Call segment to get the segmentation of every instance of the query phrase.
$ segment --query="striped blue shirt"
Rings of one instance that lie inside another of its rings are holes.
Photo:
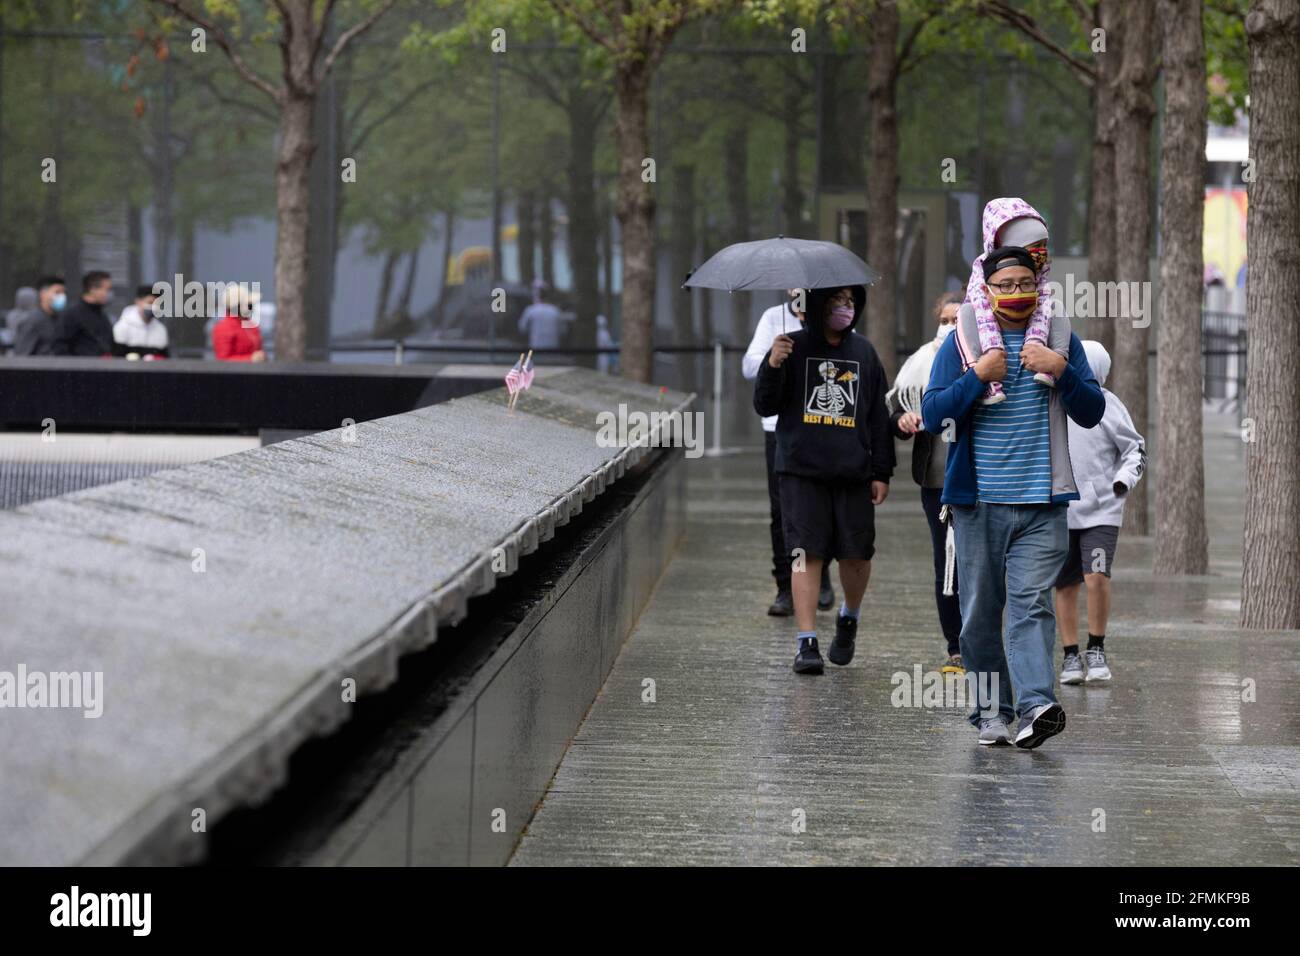
[[[1032,371],[1022,368],[1019,354],[1024,342],[1024,332],[1002,330],[1006,352],[1006,375],[1002,383],[1006,400],[996,405],[977,404],[975,411],[971,436],[979,500],[986,502],[1008,504],[1028,504],[1051,503],[1051,476],[1048,409],[1051,389],[1034,380]]]

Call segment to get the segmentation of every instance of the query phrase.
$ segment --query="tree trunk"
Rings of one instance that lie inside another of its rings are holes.
[[[595,161],[597,126],[592,120],[592,105],[588,97],[577,94],[570,103],[582,109],[571,108],[569,112],[569,137],[570,153],[567,171],[568,184],[567,210],[568,216],[567,241],[576,315],[573,343],[578,348],[594,348],[596,344],[596,316],[600,310],[598,241],[599,233],[596,193]],[[580,363],[595,368],[595,354],[580,354],[574,358]]]
[[[738,112],[733,111],[724,145],[724,173],[729,220],[729,243],[752,241],[749,200],[747,166],[749,140],[748,135],[749,119]],[[731,316],[731,343],[738,345],[747,343],[752,332],[750,325],[751,294],[744,292],[734,292],[729,297]]]
[[[650,158],[647,127],[648,97],[651,75],[644,61],[630,60],[619,65],[615,77],[617,112],[615,134],[619,162],[617,214],[621,227],[623,277],[620,361],[623,375],[635,381],[650,382],[653,370],[653,336],[655,277],[654,244],[655,200],[651,183],[643,180],[643,160]]]
[[[1246,446],[1247,473],[1241,619],[1242,627],[1263,629],[1300,628],[1300,483],[1296,475],[1296,450],[1300,445],[1300,378],[1284,369],[1280,357],[1294,352],[1300,327],[1296,306],[1300,291],[1300,143],[1300,0],[1252,0],[1245,24],[1249,44],[1250,108],[1249,152],[1256,174],[1249,186],[1247,241],[1251,261],[1261,267],[1252,269],[1247,286],[1247,426],[1253,431]]]
[[[1160,20],[1163,26],[1163,57],[1165,104],[1161,140],[1160,209],[1160,324],[1157,329],[1158,463],[1156,474],[1156,529],[1154,569],[1158,575],[1207,574],[1208,546],[1205,509],[1202,404],[1201,308],[1203,272],[1203,223],[1207,102],[1205,48],[1203,30],[1203,0],[1160,0]]]
[[[1152,92],[1156,60],[1154,5],[1143,2],[1128,6],[1124,22],[1124,51],[1117,87],[1117,121],[1115,146],[1116,248],[1116,279],[1132,290],[1149,289],[1151,171],[1150,166],[1151,131],[1155,110]],[[1115,318],[1116,343],[1112,389],[1127,407],[1139,434],[1148,435],[1148,403],[1150,302],[1147,315],[1140,315],[1131,295],[1126,315]],[[1125,531],[1139,535],[1148,534],[1148,514],[1145,481],[1130,494],[1125,511]]]
[[[694,170],[691,165],[678,165],[674,171],[670,231],[672,264],[670,277],[675,344],[679,346],[697,345],[693,314],[695,293],[677,288],[695,265],[696,236],[694,227],[697,205]],[[688,391],[697,391],[694,356],[681,354],[678,358],[679,367],[686,372],[678,383]]]
[[[400,313],[407,324],[411,317],[411,304],[413,297],[415,277],[417,276],[420,247],[416,246],[408,254],[407,268],[400,300]]]
[[[439,293],[434,318],[434,328],[441,330],[445,314],[445,308],[448,289],[448,281],[454,249],[455,210],[449,207],[444,212],[443,235],[443,242]]]
[[[900,13],[893,3],[878,3],[873,6],[870,17],[870,60],[868,72],[868,96],[870,136],[869,165],[867,172],[867,260],[882,276],[868,291],[866,334],[878,353],[888,379],[892,380],[897,370],[895,338],[897,273],[898,163],[899,135],[896,107],[897,51]]]
[[[701,289],[698,294],[700,298],[700,317],[701,339],[703,344],[712,345],[717,338],[713,320],[713,291],[706,289]],[[713,232],[707,220],[702,218],[699,228],[702,248],[707,251],[714,249]]]
[[[609,323],[611,335],[614,331],[614,307],[613,232],[611,203],[607,187],[601,185],[598,205],[600,221],[602,286],[603,295],[602,304],[603,313]]]
[[[400,255],[398,251],[388,250],[385,255],[377,298],[373,326],[373,333],[376,338],[386,337],[389,330],[388,311],[388,304],[391,297],[392,280]]]
[[[1106,32],[1107,51],[1094,57],[1098,76],[1093,89],[1094,118],[1089,216],[1089,252],[1088,279],[1096,290],[1097,283],[1114,281],[1115,275],[1115,215],[1115,93],[1114,84],[1122,53],[1122,31],[1116,29],[1118,18],[1113,0],[1099,0],[1097,21]],[[1089,335],[1113,354],[1115,350],[1115,320],[1112,316],[1087,319],[1082,335]]]
[[[331,74],[319,85],[313,108],[313,152],[308,174],[308,188],[312,206],[308,230],[308,274],[305,303],[306,331],[305,358],[329,361],[329,346],[332,335],[332,314],[338,239],[340,235],[337,219],[341,207],[342,185],[337,129],[338,91],[335,75]]]
[[[536,252],[535,211],[535,194],[530,190],[522,190],[517,197],[516,209],[518,229],[517,245],[519,264],[519,282],[526,287],[530,287],[536,277],[535,260]]]
[[[276,177],[277,189],[277,229],[275,259],[276,311],[275,334],[277,359],[281,361],[301,361],[305,358],[306,335],[306,306],[308,275],[308,244],[310,208],[310,168],[314,147],[312,132],[314,97],[293,89],[285,91],[281,107]]]
[[[548,183],[542,189],[539,196],[540,200],[538,222],[538,241],[540,246],[542,279],[549,288],[555,288],[554,260],[554,236],[553,191]]]
[[[143,284],[144,266],[142,260],[143,238],[143,211],[139,205],[128,200],[128,270],[127,283],[131,290],[130,294],[134,297],[134,290],[138,285]]]
[[[174,261],[175,227],[173,207],[175,165],[172,138],[171,110],[175,94],[175,87],[172,61],[170,57],[163,64],[163,89],[154,126],[153,162],[151,166],[155,258],[154,272],[159,281],[172,281]],[[187,281],[196,277],[186,276]]]
[[[781,200],[782,206],[782,229],[785,236],[804,238],[803,217],[804,194],[802,190],[799,172],[800,164],[800,151],[804,138],[801,134],[800,119],[805,113],[803,106],[803,94],[796,84],[788,82],[783,110],[785,118]]]

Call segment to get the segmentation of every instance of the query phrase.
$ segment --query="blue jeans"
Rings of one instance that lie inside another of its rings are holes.
[[[960,643],[963,663],[968,675],[974,675],[973,687],[990,686],[996,674],[1000,715],[1008,721],[1040,705],[1055,703],[1053,651],[1055,640],[1053,587],[1068,553],[1067,504],[1041,505],[1008,505],[981,502],[974,506],[953,506],[962,624]],[[969,718],[977,726],[982,708],[992,703],[977,700]],[[1003,638],[1003,610],[1007,610],[1005,649]]]

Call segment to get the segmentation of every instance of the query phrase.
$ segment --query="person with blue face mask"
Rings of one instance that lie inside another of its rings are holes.
[[[62,277],[48,276],[41,279],[37,286],[37,309],[19,323],[15,333],[14,350],[15,355],[55,355],[59,339],[58,314],[66,308],[67,300],[65,283]]]

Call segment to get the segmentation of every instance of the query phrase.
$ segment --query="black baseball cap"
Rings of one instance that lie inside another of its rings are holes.
[[[995,249],[986,256],[983,263],[983,272],[986,283],[993,274],[1001,269],[1016,265],[1021,265],[1036,273],[1036,266],[1032,255],[1024,247],[1016,246],[1005,246]]]

